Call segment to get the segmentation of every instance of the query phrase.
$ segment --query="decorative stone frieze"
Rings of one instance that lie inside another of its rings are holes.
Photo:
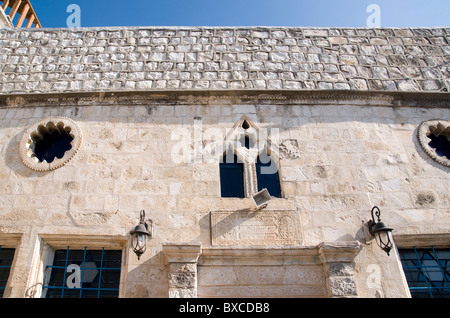
[[[213,245],[288,245],[301,244],[302,240],[300,223],[298,211],[272,211],[264,210],[262,211],[219,211],[211,212],[211,237]]]

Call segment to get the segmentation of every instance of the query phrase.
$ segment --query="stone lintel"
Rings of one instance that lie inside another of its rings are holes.
[[[129,242],[129,237],[122,235],[94,235],[72,234],[39,234],[39,236],[46,244],[50,246],[54,249],[64,249],[68,247],[68,246],[72,249],[82,249],[86,246],[93,248],[119,249],[123,249]]]
[[[272,266],[283,265],[287,263],[292,264],[299,264],[303,265],[308,264],[312,265],[321,263],[317,256],[317,247],[313,246],[278,246],[268,245],[266,246],[237,246],[215,247],[217,246],[203,248],[201,256],[199,260],[199,265],[227,265],[231,264],[236,265],[263,265]]]
[[[16,247],[20,242],[22,235],[21,233],[0,233],[0,246],[4,248],[12,247]]]
[[[447,248],[450,240],[450,233],[438,233],[426,234],[420,233],[422,234],[394,234],[394,239],[395,243],[398,248],[411,248],[415,247],[422,248],[429,248],[432,246],[436,248]]]

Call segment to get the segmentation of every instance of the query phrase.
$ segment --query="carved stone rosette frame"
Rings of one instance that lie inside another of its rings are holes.
[[[61,167],[68,163],[73,158],[80,148],[82,141],[82,134],[78,125],[71,119],[64,117],[53,116],[41,120],[26,129],[19,143],[19,149],[18,149],[20,157],[24,165],[33,170],[38,171],[50,171]],[[65,152],[64,156],[61,158],[55,158],[52,162],[42,161],[39,160],[34,153],[34,146],[33,135],[38,135],[40,134],[38,130],[42,126],[46,128],[46,129],[64,131],[70,134],[73,139],[71,142],[71,149]]]
[[[445,156],[441,156],[437,154],[435,149],[429,146],[430,139],[428,135],[433,134],[437,137],[442,135],[446,137],[450,142],[450,121],[434,119],[422,122],[418,128],[417,135],[419,143],[425,153],[435,161],[447,167],[450,167],[450,159],[446,158]]]

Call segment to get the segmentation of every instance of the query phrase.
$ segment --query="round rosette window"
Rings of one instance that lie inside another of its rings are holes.
[[[421,123],[418,129],[418,139],[420,144],[423,149],[432,159],[441,164],[445,166],[450,167],[450,122],[443,120],[429,120]]]
[[[56,169],[63,166],[72,159],[78,151],[82,141],[82,137],[81,132],[77,124],[69,118],[61,117],[49,117],[38,122],[25,131],[21,139],[19,146],[19,154],[24,164],[28,167],[36,171],[48,171]]]

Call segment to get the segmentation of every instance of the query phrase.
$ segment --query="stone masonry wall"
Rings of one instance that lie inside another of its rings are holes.
[[[328,29],[312,28],[230,28],[188,28],[129,27],[117,28],[43,29],[36,30],[0,28],[0,94],[133,90],[209,90],[246,89],[396,91],[447,91],[450,87],[450,30],[446,28],[357,29],[333,28]]]
[[[140,209],[145,209],[147,217],[154,221],[154,233],[147,250],[139,262],[130,249],[126,257],[126,297],[166,297],[169,284],[166,265],[161,247],[164,242],[199,242],[206,247],[211,246],[210,212],[215,211],[238,211],[253,206],[251,199],[220,198],[219,163],[202,160],[190,163],[175,163],[172,151],[180,139],[172,133],[179,129],[187,129],[192,137],[194,121],[201,119],[203,133],[212,128],[221,129],[224,134],[245,114],[260,128],[278,128],[281,148],[280,170],[283,198],[273,198],[264,211],[296,211],[301,225],[302,246],[316,246],[322,242],[359,241],[364,247],[357,257],[355,277],[359,295],[372,297],[376,291],[367,285],[367,265],[382,262],[381,271],[383,285],[376,292],[387,297],[405,295],[394,256],[388,257],[372,242],[364,229],[373,205],[381,207],[383,220],[395,229],[395,234],[447,233],[449,228],[448,209],[450,203],[448,168],[436,163],[420,149],[415,133],[420,122],[432,118],[450,119],[449,108],[393,107],[381,99],[373,106],[366,105],[367,101],[309,101],[284,103],[278,100],[254,103],[233,103],[228,99],[218,99],[213,103],[190,103],[175,105],[152,100],[131,106],[122,101],[115,105],[101,104],[97,101],[80,98],[76,105],[56,106],[37,99],[34,107],[0,107],[0,234],[21,233],[23,238],[17,249],[19,267],[15,273],[15,297],[23,297],[37,239],[41,235],[119,235],[125,237],[138,222]],[[23,165],[18,154],[19,141],[25,129],[47,116],[67,116],[78,124],[83,136],[83,142],[78,153],[64,166],[53,171],[36,172]]]
[[[232,248],[240,241],[227,240],[226,231],[219,232],[213,241],[213,216],[222,213],[229,223],[250,219],[258,229],[264,228],[263,218],[248,213],[253,204],[251,198],[220,198],[219,152],[212,161],[191,152],[222,140],[244,115],[256,128],[278,131],[277,156],[282,198],[272,198],[261,214],[279,213],[287,223],[285,234],[295,233],[295,244],[271,249],[270,240],[261,241],[268,264],[285,265],[284,253],[307,251],[309,264],[316,270],[320,264],[326,264],[323,279],[319,274],[321,296],[326,279],[331,296],[403,297],[408,295],[397,256],[388,256],[378,248],[366,230],[371,208],[376,204],[382,211],[382,217],[398,237],[439,235],[448,247],[449,168],[431,159],[420,146],[416,132],[423,121],[434,119],[449,121],[450,30],[446,28],[361,29],[269,28],[144,28],[14,29],[0,28],[0,242],[16,242],[15,266],[7,291],[11,297],[26,297],[39,260],[34,257],[46,240],[88,243],[95,237],[124,248],[121,297],[166,297],[170,295],[207,295],[208,275],[221,265],[228,243]],[[83,136],[81,145],[70,161],[52,171],[34,171],[23,164],[18,151],[28,152],[20,142],[24,131],[49,116],[64,116],[75,122]],[[139,261],[127,245],[130,230],[137,224],[141,208],[153,221],[154,231],[145,253]],[[238,250],[229,255],[242,257],[233,271],[249,276],[239,265],[247,266],[247,251]],[[179,148],[180,138],[195,138],[199,133],[207,139]],[[187,151],[190,161],[178,161],[180,150]],[[191,258],[179,264],[178,253],[185,251]],[[341,260],[341,246],[349,250],[347,260]],[[375,282],[369,282],[374,268],[378,276]],[[280,276],[286,270],[280,265],[277,272]],[[275,254],[279,263],[270,263]],[[207,135],[213,130],[221,136]]]

